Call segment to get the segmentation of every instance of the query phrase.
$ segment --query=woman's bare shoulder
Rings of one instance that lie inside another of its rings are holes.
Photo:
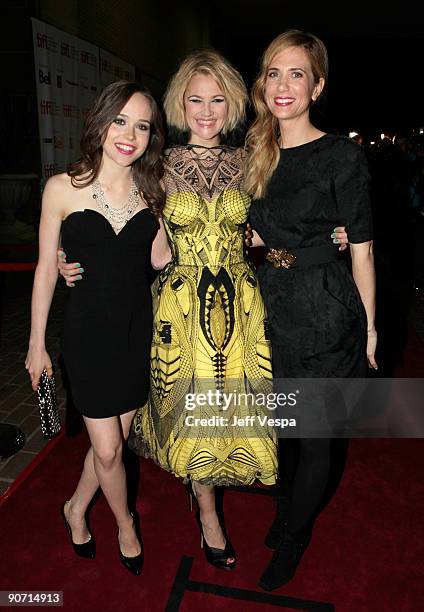
[[[91,196],[89,188],[85,186],[79,187],[75,186],[70,176],[66,173],[59,173],[49,178],[45,186],[43,193],[43,207],[51,210],[55,210],[59,211],[63,218],[76,210],[90,206],[91,202]]]
[[[70,176],[65,172],[54,175],[48,179],[43,192],[45,195],[57,197],[62,200],[66,200],[70,197],[74,196],[78,193],[85,191],[87,187],[81,186],[82,187],[77,186]],[[84,185],[84,176],[83,178],[82,185]]]
[[[57,195],[64,194],[70,192],[74,189],[71,182],[71,178],[66,172],[62,173],[56,174],[49,178],[44,188],[44,194],[49,195]]]

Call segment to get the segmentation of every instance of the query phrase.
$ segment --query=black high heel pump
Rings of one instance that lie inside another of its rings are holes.
[[[202,523],[200,519],[200,510],[193,486],[192,481],[188,481],[186,485],[189,498],[189,502],[190,512],[193,508],[193,498],[197,505],[196,519],[200,530],[201,540],[201,547],[204,551],[205,557],[208,563],[217,568],[228,571],[233,570],[236,566],[236,556],[234,548],[228,538],[226,536],[226,544],[224,549],[220,549],[209,546],[205,538]],[[233,561],[227,562],[229,558],[233,558]]]
[[[73,542],[72,535],[72,531],[70,526],[66,518],[64,510],[66,501],[62,504],[61,511],[61,515],[64,521],[69,537],[71,543],[74,551],[77,555],[83,558],[90,559],[94,559],[96,552],[96,547],[94,539],[89,529],[90,539],[86,542],[81,544],[77,544]]]
[[[139,576],[141,573],[144,564],[143,545],[139,525],[139,518],[137,512],[130,512],[131,517],[133,518],[134,528],[141,547],[141,552],[137,555],[132,557],[124,556],[119,546],[119,556],[120,560],[124,567],[134,575]]]

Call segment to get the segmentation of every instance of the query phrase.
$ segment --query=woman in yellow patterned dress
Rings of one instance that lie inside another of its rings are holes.
[[[216,567],[229,570],[235,567],[235,554],[219,523],[215,505],[214,485],[248,485],[257,480],[269,485],[275,484],[277,472],[276,437],[273,428],[260,423],[267,415],[263,400],[272,392],[270,344],[267,334],[264,307],[253,268],[245,256],[244,229],[251,200],[241,188],[243,168],[243,150],[231,145],[242,132],[248,95],[240,74],[217,52],[207,51],[193,54],[184,61],[170,83],[165,98],[165,107],[171,139],[180,143],[166,151],[164,184],[166,196],[163,218],[172,250],[172,259],[153,285],[153,340],[151,352],[151,386],[148,404],[137,411],[129,445],[138,454],[151,457],[162,467],[189,482],[198,502],[201,533],[204,537],[206,559]],[[61,272],[70,286],[82,276],[75,277],[74,265],[60,263]]]
[[[266,416],[265,407],[256,403],[255,398],[272,392],[270,344],[267,335],[264,307],[253,268],[244,255],[244,225],[248,216],[250,198],[241,190],[243,150],[222,143],[231,141],[243,123],[247,93],[243,80],[237,71],[216,52],[204,50],[185,59],[169,84],[164,103],[170,133],[187,144],[174,146],[165,153],[165,181],[166,201],[163,218],[172,249],[172,260],[160,274],[153,287],[154,326],[151,359],[151,389],[148,404],[137,411],[129,447],[139,454],[152,457],[160,466],[180,477],[190,480],[200,508],[200,526],[206,542],[205,552],[208,561],[219,568],[232,569],[235,565],[235,553],[222,531],[216,512],[213,485],[246,485],[258,480],[269,485],[275,483],[277,468],[275,433],[272,428],[260,424],[258,417]]]

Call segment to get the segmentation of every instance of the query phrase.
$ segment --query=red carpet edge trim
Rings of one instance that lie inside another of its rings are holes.
[[[17,477],[11,484],[9,488],[0,497],[0,509],[16,490],[28,477],[33,471],[45,458],[57,444],[61,440],[64,435],[64,428],[62,428],[61,432],[54,438],[43,448]]]
[[[13,272],[28,271],[34,271],[37,265],[37,262],[28,262],[24,263],[18,262],[12,262],[10,263],[0,263],[0,272]]]

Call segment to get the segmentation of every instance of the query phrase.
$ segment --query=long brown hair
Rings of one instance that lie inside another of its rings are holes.
[[[264,97],[264,90],[268,70],[274,57],[281,51],[292,46],[303,47],[307,53],[309,57],[314,78],[317,84],[322,77],[326,85],[328,74],[328,55],[324,43],[315,35],[298,30],[287,30],[275,38],[266,49],[262,57],[260,72],[252,88],[251,98],[256,114],[256,118],[249,129],[246,139],[247,156],[244,186],[247,192],[255,199],[263,197],[270,179],[278,164],[279,158],[279,152],[278,139],[280,135],[278,119],[272,115],[266,104]]]
[[[164,129],[162,117],[157,104],[147,88],[136,82],[121,80],[112,83],[106,86],[94,102],[86,118],[80,145],[81,158],[70,165],[67,173],[71,178],[72,185],[79,188],[88,186],[97,178],[100,168],[102,156],[102,146],[109,128],[113,121],[134,93],[140,93],[150,102],[152,113],[149,144],[144,154],[134,162],[132,167],[135,184],[143,193],[146,199],[146,203],[156,215],[160,214],[164,205],[164,193],[160,185],[164,170],[161,155],[164,144]]]

